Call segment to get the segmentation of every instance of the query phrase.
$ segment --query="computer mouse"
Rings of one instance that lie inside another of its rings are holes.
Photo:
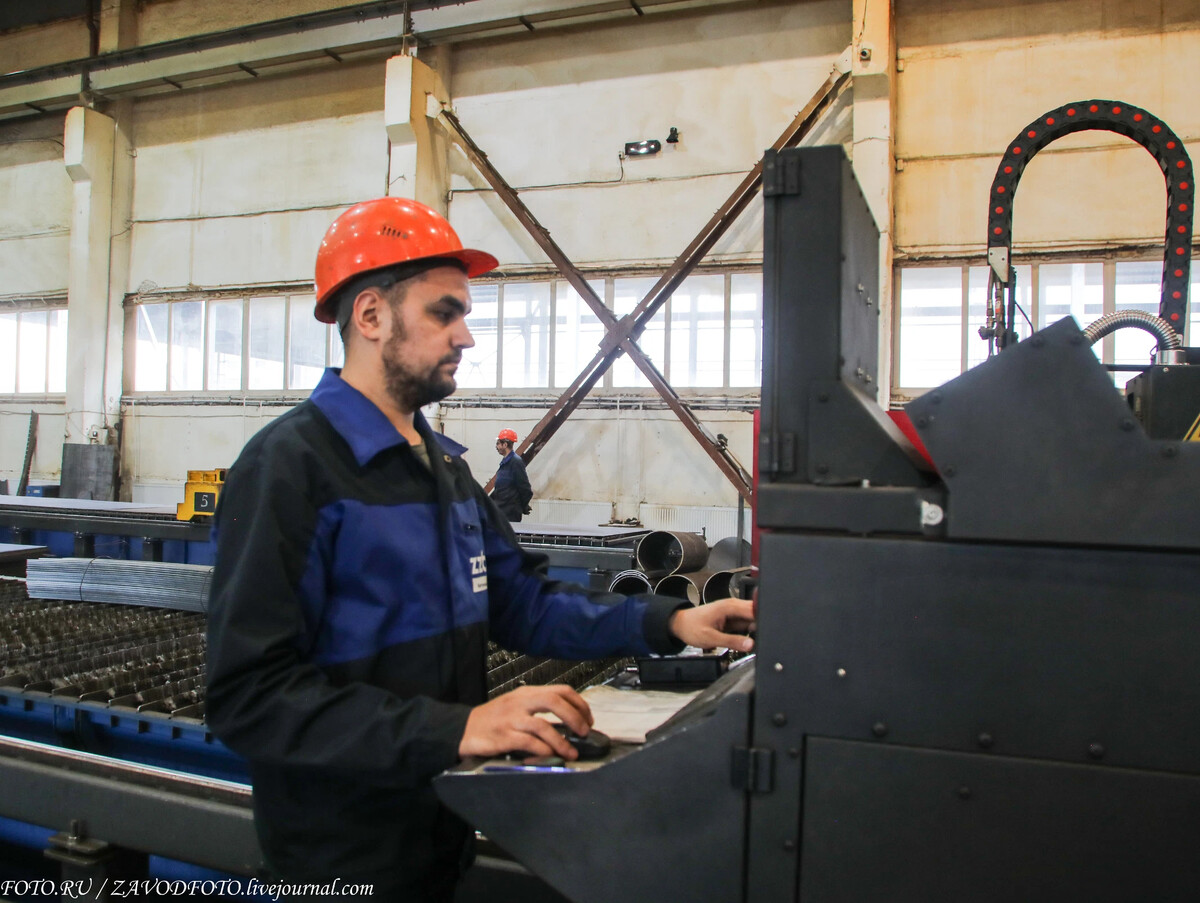
[[[585,735],[578,735],[571,731],[565,724],[557,723],[554,726],[557,731],[564,736],[577,752],[580,760],[590,760],[602,758],[608,754],[612,744],[609,736],[599,731],[591,730]]]

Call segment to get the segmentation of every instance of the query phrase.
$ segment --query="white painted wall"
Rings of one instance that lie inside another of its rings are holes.
[[[444,46],[423,56],[441,71],[465,126],[513,186],[556,186],[522,195],[574,261],[586,265],[666,265],[681,251],[820,85],[851,37],[851,0],[778,1],[627,18]],[[387,193],[389,154],[383,119],[384,63],[380,59],[132,99],[126,117],[133,152],[127,290],[130,294],[307,283],[320,234],[339,211],[357,200]],[[614,503],[618,517],[636,516],[641,503],[735,507],[735,490],[656,396],[624,398],[620,410],[588,408],[578,411],[530,468],[538,496]],[[283,404],[191,405],[127,398],[122,407],[126,496],[170,501],[190,470],[228,466],[254,431],[288,408]],[[456,152],[450,218],[467,243],[493,250],[511,271],[545,268],[541,254],[509,215]],[[137,41],[149,43],[332,6],[327,2],[223,2],[201,13],[185,0],[154,0],[137,6]],[[482,482],[495,469],[494,436],[502,425],[527,433],[554,396],[540,392],[531,407],[505,411],[468,405],[444,410],[444,430],[472,448],[467,459]],[[39,159],[18,164],[45,167],[30,174],[0,155],[0,185],[27,186],[19,204],[0,214],[0,226],[18,231],[26,243],[48,205],[36,195],[57,179],[70,197],[59,148],[52,146]],[[761,203],[754,203],[709,259],[757,261],[761,255]],[[697,415],[711,432],[728,435],[734,454],[749,467],[753,448],[748,412],[701,410]],[[674,125],[682,140],[652,159],[619,162],[625,141],[665,137]],[[819,130],[821,142],[848,142],[852,132],[848,102]],[[0,472],[19,459],[13,415],[1,420]],[[27,244],[19,258],[54,260],[53,250],[31,254]]]
[[[278,77],[143,100],[137,104],[134,140],[136,151],[129,292],[278,284],[312,280],[314,252],[326,228],[339,212],[359,200],[385,193],[388,161],[382,117],[382,67],[377,64],[359,64],[286,78]]]
[[[35,482],[59,482],[66,422],[63,404],[38,401],[0,404],[0,479],[8,479],[10,493],[15,493],[22,468],[28,438],[31,412],[38,414],[34,455],[31,464],[30,479]]]
[[[439,47],[435,59],[464,125],[576,262],[589,265],[665,264],[677,254],[825,77],[831,61],[859,30],[851,0],[776,1],[563,25]],[[1190,142],[1200,133],[1200,105],[1190,88],[1200,67],[1200,8],[1194,0],[894,0],[897,55],[894,148],[898,164],[892,227],[899,256],[984,255],[987,189],[1006,144],[1027,121],[1067,100],[1106,96],[1145,106]],[[344,205],[387,192],[388,150],[383,128],[383,63],[381,59],[130,100],[133,150],[128,291],[306,283],[320,233]],[[614,501],[623,513],[641,501],[693,505],[733,504],[732,489],[666,410],[579,410],[530,469],[542,496]],[[1028,168],[1015,208],[1017,251],[1160,242],[1162,178],[1146,153],[1121,137],[1088,132],[1053,144]],[[0,295],[65,290],[70,184],[61,166],[61,115],[0,124]],[[284,407],[155,405],[126,403],[126,474],[137,484],[167,492],[187,471],[230,463],[247,436]],[[185,0],[153,0],[136,5],[136,40],[149,43],[332,7],[329,0],[225,0],[200,7]],[[456,153],[450,216],[467,243],[492,249],[510,271],[544,268],[541,253]],[[492,438],[502,424],[526,433],[543,407],[506,411],[469,407],[445,410],[446,430],[474,448],[468,459],[482,479],[493,469]],[[0,36],[5,71],[84,56],[87,30],[75,21]],[[0,404],[0,475],[19,468],[29,404]],[[762,251],[757,203],[716,248],[718,260],[755,260]],[[53,404],[44,410],[35,477],[56,474],[62,447]],[[700,420],[729,437],[739,458],[750,459],[749,415],[703,411]],[[625,140],[664,138],[675,125],[682,141],[655,158],[618,161]],[[845,142],[860,128],[847,105],[821,131],[822,142]],[[540,0],[539,9],[572,4]]]
[[[0,296],[66,296],[68,277],[67,263],[72,203],[72,184],[63,165],[63,116],[49,116],[33,120],[0,123],[0,218]],[[0,403],[0,479],[8,479],[13,492],[23,464],[31,410],[39,414],[37,445],[30,472],[34,480],[55,481],[60,470],[65,421],[65,403],[24,400]]]
[[[173,501],[183,501],[182,492],[187,470],[210,470],[229,466],[245,444],[258,430],[289,409],[285,404],[248,402],[241,405],[227,405],[168,407],[130,402],[123,407],[122,420],[125,432],[123,471],[136,475],[136,483],[177,488],[179,496]],[[131,494],[131,498],[142,500],[142,496]]]
[[[528,191],[522,197],[576,264],[670,262],[679,254],[828,76],[832,64],[850,41],[849,3],[839,0],[782,5],[770,4],[723,14],[705,13],[552,33],[479,42],[455,49],[450,89],[460,121],[512,187],[562,186]],[[494,250],[504,264],[544,263],[546,259],[490,191],[471,192],[483,183],[463,157],[456,159],[451,217],[466,242]],[[715,248],[709,260],[761,258],[761,207],[751,211]],[[625,142],[652,138],[664,142],[659,156],[618,160]],[[664,143],[672,125],[678,129],[681,141],[673,147]],[[846,140],[848,135],[826,134],[825,140]]]
[[[657,397],[633,396],[622,398],[623,410],[578,409],[527,469],[536,498],[615,503],[618,519],[637,516],[640,501],[686,505],[737,506],[737,493],[670,410],[663,409]],[[471,448],[465,458],[481,483],[492,477],[499,462],[494,446],[499,427],[510,427],[523,438],[540,419],[546,408],[512,409],[504,412],[466,407],[447,407],[435,419],[445,433]],[[713,434],[722,433],[730,439],[730,450],[749,470],[752,462],[752,415],[743,411],[705,411],[697,415]]]
[[[90,36],[84,19],[80,17],[36,26],[27,26],[0,36],[0,74],[36,68],[88,56],[90,44]]]
[[[457,46],[450,55],[450,91],[464,125],[514,187],[562,183],[559,189],[526,192],[525,199],[572,258],[580,264],[668,262],[679,253],[822,82],[849,39],[849,6],[841,0],[639,21]],[[382,125],[382,67],[365,63],[359,69],[245,84],[138,102],[131,291],[284,282],[310,278],[312,253],[336,206],[383,192],[387,161]],[[636,516],[640,502],[736,506],[736,492],[668,410],[645,410],[579,410],[530,468],[537,496],[615,502],[618,516]],[[126,469],[145,496],[164,493],[189,470],[230,464],[245,438],[282,409],[126,406]],[[539,250],[490,192],[463,191],[481,183],[464,158],[456,156],[450,217],[466,243],[493,250],[507,267],[545,264]],[[501,425],[528,433],[545,407],[520,410],[448,408],[444,430],[472,448],[467,460],[483,482],[495,471],[494,436]],[[756,259],[761,253],[761,206],[754,204],[716,250],[723,259]],[[712,432],[729,435],[735,453],[749,466],[752,442],[748,413],[703,411],[699,416]],[[665,136],[674,124],[684,140],[655,159],[626,161],[623,183],[597,184],[620,176],[618,153],[628,139]],[[823,132],[825,140],[845,140],[849,134],[848,107]]]
[[[202,34],[236,28],[241,26],[311,13],[347,3],[334,3],[329,0],[224,0],[200,3],[189,0],[141,0],[138,18],[137,36],[139,44],[157,43]]]
[[[1067,102],[1095,98],[1118,100],[1145,108],[1171,126],[1188,145],[1200,138],[1200,101],[1189,87],[1200,77],[1200,6],[1187,0],[1148,3],[1137,0],[1013,0],[1000,4],[987,0],[896,0],[896,27],[902,71],[897,75],[896,156],[903,168],[896,178],[895,229],[898,253],[906,256],[971,255],[985,258],[988,193],[1002,154],[1018,131],[1038,116]],[[1019,251],[1162,243],[1165,203],[1163,177],[1152,157],[1129,139],[1093,130],[1062,138],[1040,152],[1025,171],[1014,204],[1014,246]]]
[[[0,235],[0,297],[66,292],[68,279],[66,263],[72,204],[72,184],[63,165],[63,115],[0,124]]]

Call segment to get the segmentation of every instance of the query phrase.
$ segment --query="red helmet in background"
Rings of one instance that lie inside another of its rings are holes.
[[[327,230],[317,253],[315,278],[316,290],[315,318],[326,323],[336,323],[336,305],[332,303],[339,289],[356,277],[374,270],[430,258],[446,258],[462,262],[470,279],[487,272],[498,266],[497,258],[485,252],[463,248],[461,241],[446,219],[428,206],[407,198],[384,197],[357,204],[340,215]]]
[[[500,430],[496,441],[507,441],[515,444],[517,441],[517,434],[511,429],[507,428]]]

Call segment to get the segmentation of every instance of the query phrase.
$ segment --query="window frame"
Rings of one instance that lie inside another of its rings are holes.
[[[55,402],[65,402],[69,351],[66,347],[69,335],[69,310],[66,294],[55,293],[41,296],[18,296],[0,299],[0,313],[17,314],[17,334],[15,351],[12,361],[13,391],[0,393],[0,402],[7,403],[19,402],[23,403],[40,401]],[[21,324],[24,314],[45,314],[47,319],[44,354],[43,389],[35,391],[21,391]],[[64,387],[60,392],[48,389],[54,382],[51,378],[51,369],[54,359],[52,352],[52,330],[48,327],[50,314],[61,311],[65,315],[63,367],[61,381]]]
[[[290,342],[293,304],[300,303],[311,309],[315,291],[312,283],[285,286],[257,287],[206,292],[167,292],[126,296],[125,306],[125,338],[124,397],[140,400],[159,398],[235,398],[262,399],[288,397],[306,397],[313,389],[288,386],[293,353]],[[247,388],[250,376],[250,302],[255,300],[281,298],[284,302],[281,358],[282,386],[275,388]],[[210,333],[211,303],[241,301],[241,352],[239,388],[209,388],[210,372]],[[200,330],[201,387],[196,389],[172,389],[170,379],[175,344],[171,339],[176,305],[201,301]],[[137,389],[137,319],[142,306],[167,304],[166,341],[163,389]],[[334,324],[325,324],[326,336],[324,343],[325,367],[340,366],[340,340]]]
[[[460,389],[456,395],[540,396],[552,392],[560,394],[569,388],[579,369],[560,385],[556,372],[559,355],[557,328],[560,299],[572,288],[559,271],[508,272],[473,280],[473,284],[495,285],[497,289],[497,332],[496,377],[494,386]],[[546,385],[511,388],[503,384],[503,365],[504,297],[506,286],[534,282],[550,282],[550,341]],[[655,316],[662,317],[664,344],[662,361],[654,360],[667,382],[678,392],[689,395],[723,395],[761,391],[761,384],[753,386],[731,386],[732,291],[734,275],[762,276],[762,263],[742,263],[696,268],[689,276],[721,276],[723,296],[722,317],[722,378],[720,386],[680,386],[672,379],[671,368],[672,299],[668,298]],[[662,270],[634,268],[617,270],[580,270],[589,283],[602,283],[604,292],[597,292],[608,310],[613,311],[618,279],[649,279],[652,283],[662,276]],[[592,392],[616,395],[643,394],[657,398],[656,390],[650,385],[614,385],[614,367],[610,365]],[[759,289],[758,355],[760,374],[762,353],[762,293]]]
[[[209,291],[187,291],[129,295],[125,301],[125,396],[134,399],[169,398],[272,398],[307,395],[312,389],[287,388],[293,351],[291,346],[292,310],[298,298],[311,305],[314,288],[311,282],[266,287],[255,286]],[[456,396],[535,398],[564,392],[580,372],[556,374],[560,351],[558,340],[558,315],[562,301],[572,289],[559,270],[505,271],[474,280],[473,285],[495,286],[496,330],[495,372],[492,386],[460,387]],[[537,385],[504,386],[505,292],[515,285],[550,284],[545,382]],[[730,385],[733,312],[733,289],[737,275],[751,275],[759,280],[757,354],[761,373],[762,343],[762,316],[761,263],[749,262],[696,268],[690,275],[720,277],[723,295],[721,319],[722,375],[720,386],[678,386],[671,379],[671,353],[672,299],[667,298],[657,315],[663,322],[663,360],[654,360],[669,383],[682,394],[693,396],[726,396],[760,392],[761,385]],[[284,297],[283,388],[249,389],[251,301],[270,297]],[[212,303],[240,300],[242,305],[242,351],[240,388],[209,389],[212,336],[210,330]],[[176,304],[202,301],[200,324],[201,389],[172,389],[170,379],[175,343],[171,341]],[[137,389],[137,319],[140,306],[168,304],[165,331],[167,340],[162,389]],[[626,268],[618,270],[581,271],[584,278],[598,288],[607,309],[612,310],[620,279],[658,280],[661,270]],[[614,385],[614,369],[611,365],[593,391],[606,394],[658,396],[651,385]],[[325,366],[340,366],[341,341],[334,326],[326,327]],[[579,367],[585,366],[591,357],[583,361],[581,347]],[[581,301],[592,318],[591,308]]]
[[[977,257],[966,258],[910,259],[895,262],[893,269],[893,298],[891,325],[891,377],[889,395],[891,406],[901,405],[931,390],[937,386],[905,386],[900,381],[902,363],[903,287],[905,271],[920,269],[961,269],[960,374],[969,369],[969,342],[983,342],[974,332],[982,323],[973,322],[968,315],[969,307],[970,271],[975,268],[986,268],[988,264]],[[1161,267],[1162,259],[1161,250],[1143,250],[1102,254],[1030,254],[1012,259],[1016,269],[1029,268],[1029,308],[1026,312],[1034,324],[1041,323],[1041,267],[1080,264],[1100,264],[1101,270],[1102,316],[1116,311],[1117,268],[1122,263],[1153,263]],[[1192,335],[1200,298],[1190,296],[1183,336],[1185,345],[1195,342],[1197,337]],[[1112,334],[1101,340],[1101,363],[1115,365],[1116,351]],[[1200,273],[1200,254],[1192,257],[1190,285],[1197,284]],[[1018,314],[1018,332],[1023,339],[1029,336],[1029,324]],[[1133,373],[1122,370],[1115,373]]]

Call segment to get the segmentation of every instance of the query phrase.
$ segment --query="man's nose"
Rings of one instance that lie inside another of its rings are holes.
[[[455,347],[462,348],[470,348],[474,346],[475,342],[465,319],[459,321],[459,327],[456,331],[452,340]]]

